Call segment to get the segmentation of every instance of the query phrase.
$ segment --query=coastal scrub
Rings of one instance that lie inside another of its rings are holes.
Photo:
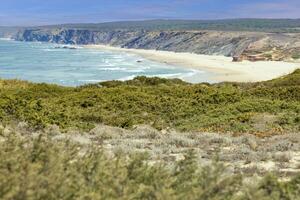
[[[77,87],[66,87],[48,84],[36,84],[24,81],[10,80],[0,80],[0,118],[2,122],[24,121],[36,128],[41,128],[51,125],[57,125],[62,129],[76,128],[90,130],[97,124],[103,124],[126,128],[139,124],[148,124],[160,130],[169,128],[173,128],[182,131],[195,131],[249,133],[264,136],[281,133],[300,131],[300,70],[296,70],[294,73],[271,81],[252,83],[189,84],[178,79],[169,79],[138,77],[129,81],[111,81]]]

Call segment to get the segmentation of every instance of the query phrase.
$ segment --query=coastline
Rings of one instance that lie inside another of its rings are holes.
[[[202,55],[190,53],[180,53],[174,52],[153,50],[135,49],[127,49],[118,47],[114,47],[106,45],[83,45],[82,47],[86,48],[102,50],[107,51],[115,51],[128,53],[138,55],[146,59],[171,65],[188,68],[196,70],[200,70],[209,72],[213,74],[212,80],[218,82],[228,81],[241,82],[253,82],[270,80],[290,73],[300,67],[300,62],[269,61],[261,61],[253,62],[247,61],[237,62],[233,62],[231,57],[220,56]]]

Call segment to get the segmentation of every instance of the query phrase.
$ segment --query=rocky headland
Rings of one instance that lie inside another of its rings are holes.
[[[93,44],[100,44],[126,48],[161,50],[165,51],[184,52],[209,55],[220,55],[230,57],[235,61],[249,60],[252,61],[291,61],[300,59],[300,33],[274,33],[254,32],[232,31],[215,31],[211,30],[205,31],[198,30],[194,31],[186,31],[180,30],[176,31],[168,30],[164,31],[142,30],[100,30],[57,28],[28,28],[20,31],[12,37],[20,41],[33,41],[50,42],[64,44],[86,45]]]

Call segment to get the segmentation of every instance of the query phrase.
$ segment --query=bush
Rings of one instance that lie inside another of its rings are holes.
[[[190,152],[185,155],[185,159],[178,162],[173,167],[162,163],[148,164],[147,155],[143,154],[121,155],[109,156],[99,146],[89,146],[84,148],[79,144],[75,144],[70,141],[64,140],[56,141],[44,134],[33,137],[24,137],[12,133],[4,136],[5,142],[1,141],[0,150],[0,199],[6,200],[13,199],[221,199],[288,199],[298,199],[300,189],[300,175],[287,182],[280,182],[275,176],[267,176],[261,181],[256,181],[250,185],[245,185],[241,175],[227,175],[224,167],[216,162],[211,166],[201,168],[196,161],[194,152]]]
[[[272,133],[278,131],[283,132],[300,131],[299,117],[300,109],[300,69],[291,74],[271,81],[256,83],[222,83],[213,85],[203,84],[189,84],[177,79],[172,80],[156,78],[138,77],[133,80],[123,82],[113,81],[73,88],[44,84],[35,84],[18,81],[0,81],[0,118],[4,121],[18,120],[25,121],[38,128],[42,128],[49,125],[57,125],[64,129],[76,127],[82,129],[91,129],[98,123],[129,128],[138,124],[146,124],[151,125],[158,129],[163,129],[170,127],[180,130],[194,131],[243,132],[256,133],[260,131],[251,119],[258,116],[271,115],[279,119],[262,126],[266,128],[265,132]]]

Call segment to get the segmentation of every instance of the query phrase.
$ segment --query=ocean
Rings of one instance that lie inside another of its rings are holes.
[[[185,68],[147,60],[139,56],[122,52],[110,51],[77,47],[74,49],[64,45],[50,43],[30,42],[22,42],[4,39],[0,39],[0,79],[13,79],[26,80],[39,83],[52,83],[67,86],[75,86],[111,80],[127,80],[132,79],[137,76],[162,77],[167,78],[180,78],[186,81],[193,82],[208,82],[207,78],[208,74],[203,71],[188,69]]]

